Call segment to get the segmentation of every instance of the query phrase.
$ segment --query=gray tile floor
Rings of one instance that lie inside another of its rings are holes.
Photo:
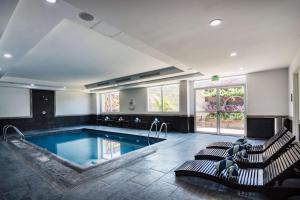
[[[162,200],[207,199],[268,199],[260,193],[243,193],[200,178],[183,177],[175,178],[173,171],[186,160],[193,159],[194,154],[209,143],[216,141],[233,141],[237,137],[227,136],[220,136],[205,134],[191,134],[169,133],[167,141],[157,145],[158,149],[156,153],[152,154],[129,163],[116,170],[105,175],[88,181],[70,189],[62,189],[52,182],[24,160],[9,147],[10,144],[0,143],[0,200],[16,199],[69,199],[71,200],[78,199],[82,200],[87,199],[138,200],[145,199],[154,200]],[[106,130],[118,131],[131,134],[146,135],[146,131],[113,128],[94,126],[88,126],[91,128]],[[262,141],[255,140],[250,142],[257,143],[261,143]]]

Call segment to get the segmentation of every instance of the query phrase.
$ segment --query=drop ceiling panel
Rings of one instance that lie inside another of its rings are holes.
[[[117,77],[148,71],[151,69],[158,69],[168,67],[168,64],[140,52],[123,44],[76,23],[69,20],[65,19],[54,28],[33,48],[9,70],[8,75],[17,77],[70,83],[71,82],[81,85]]]
[[[149,1],[137,0],[112,0],[108,1],[104,0],[65,0],[75,6],[93,13],[101,19],[113,25],[131,36],[140,40],[148,45],[188,66],[195,68],[205,75],[216,74],[235,74],[240,73],[239,68],[242,67],[246,70],[243,73],[287,66],[300,47],[300,0],[251,0],[247,1],[233,0],[153,0]],[[223,24],[219,27],[210,27],[209,22],[215,18],[219,18],[223,19]],[[231,51],[238,51],[238,56],[230,59],[229,55]]]

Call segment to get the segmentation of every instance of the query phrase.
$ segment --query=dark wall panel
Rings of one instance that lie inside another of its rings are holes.
[[[36,125],[41,128],[44,129],[48,128],[50,123],[54,120],[55,110],[55,102],[54,91],[40,90],[32,90],[32,97],[31,95],[32,101],[32,113],[33,119]]]
[[[269,138],[273,136],[274,134],[274,118],[247,118],[247,137],[254,138]]]
[[[168,130],[173,131],[181,132],[185,133],[192,132],[194,131],[194,127],[193,123],[194,121],[194,117],[189,117],[185,115],[142,115],[134,114],[130,115],[112,114],[108,114],[104,115],[98,115],[98,119],[103,119],[107,116],[111,119],[115,121],[117,121],[120,116],[126,120],[126,121],[133,122],[136,117],[139,117],[144,124],[144,129],[149,129],[152,122],[155,118],[157,118],[162,122],[167,122],[169,127],[168,126]]]

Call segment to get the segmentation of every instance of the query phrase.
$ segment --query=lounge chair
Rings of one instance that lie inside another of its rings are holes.
[[[249,153],[247,161],[246,159],[242,159],[235,157],[237,163],[241,168],[256,167],[260,168],[266,166],[271,160],[275,158],[281,153],[285,151],[292,143],[295,139],[295,136],[290,132],[288,132],[285,134],[270,146],[267,150],[262,153],[254,154],[250,154]],[[228,155],[227,150],[223,149],[203,149],[196,154],[195,157],[196,160],[221,160],[227,157]]]
[[[265,151],[275,142],[280,138],[288,131],[285,127],[279,131],[273,136],[269,139],[262,145],[253,145],[251,149],[246,151],[248,152],[246,153],[261,153]],[[223,149],[228,149],[232,147],[233,145],[233,143],[231,142],[215,142],[210,144],[205,148]]]
[[[277,158],[262,169],[256,168],[251,168],[243,169],[239,168],[239,175],[237,179],[229,178],[229,175],[225,169],[221,174],[216,172],[215,164],[215,160],[194,160],[188,161],[175,170],[176,176],[195,176],[204,178],[209,179],[221,184],[241,190],[248,191],[262,191],[270,189],[277,189],[281,187],[276,185],[276,181],[280,184],[287,178],[293,177],[295,167],[299,166],[300,162],[300,144],[297,143],[292,145],[290,149],[289,149]]]

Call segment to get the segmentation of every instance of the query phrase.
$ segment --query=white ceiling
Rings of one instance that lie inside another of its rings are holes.
[[[8,22],[18,2],[18,0],[1,0],[0,3],[0,39],[2,34],[3,33]]]
[[[108,79],[146,71],[150,68],[158,69],[169,65],[153,58],[102,35],[68,20],[63,20],[53,29],[18,62],[7,74],[19,77],[24,77],[33,79],[37,77],[43,80],[69,83],[73,82],[79,85],[96,82],[102,79]],[[22,68],[27,69],[22,71]]]
[[[100,22],[97,18],[91,22],[86,22],[79,19],[78,14],[82,11],[62,1],[55,4],[50,4],[42,0],[28,0],[19,2],[0,41],[0,54],[7,52],[12,54],[14,58],[7,60],[0,57],[0,65],[7,72],[5,76],[47,81],[59,82],[63,85],[81,86],[103,80],[163,68],[171,66],[160,60],[132,48],[105,35],[90,29]],[[106,28],[104,31],[110,29]]]
[[[109,0],[87,0],[83,1],[79,0],[65,0],[80,9],[86,10],[123,31],[136,38],[165,54],[176,59],[186,65],[195,68],[205,75],[220,74],[236,74],[240,73],[239,68],[244,67],[244,72],[250,72],[282,67],[287,67],[293,56],[300,47],[300,0],[183,0]],[[210,27],[209,22],[215,18],[221,18],[225,22],[219,27]],[[239,56],[232,58],[228,55],[233,51],[237,51]]]
[[[50,4],[43,0],[32,0],[20,1],[12,14],[12,9],[17,1],[0,0],[0,7],[0,33],[11,15],[12,15],[0,40],[0,53],[9,52],[14,55],[13,59],[7,60],[0,57],[0,67],[7,72],[6,76],[41,80],[71,84],[80,85],[161,68],[173,65],[185,70],[192,68],[208,76],[215,74],[224,75],[245,73],[283,67],[287,67],[294,55],[300,47],[300,0],[294,0],[203,0],[109,0],[60,0],[55,4]],[[79,19],[77,14],[83,10],[97,16],[93,22],[85,22]],[[209,21],[215,18],[221,18],[225,22],[219,27],[209,27]],[[228,55],[233,51],[238,52],[238,56],[233,58]]]

